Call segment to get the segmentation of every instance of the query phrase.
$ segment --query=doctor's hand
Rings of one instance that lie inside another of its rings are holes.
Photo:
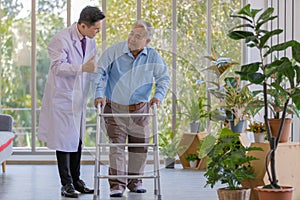
[[[86,63],[82,65],[82,72],[87,72],[92,73],[96,72],[97,68],[97,63],[94,61],[95,55],[91,57]]]

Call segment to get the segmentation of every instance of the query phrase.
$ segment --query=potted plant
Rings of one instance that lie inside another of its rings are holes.
[[[225,84],[224,82],[225,76],[230,68],[238,63],[226,57],[222,57],[218,56],[217,52],[212,48],[210,56],[206,56],[204,57],[211,61],[212,65],[211,65],[204,70],[207,70],[212,71],[214,76],[214,80],[207,82],[211,85],[208,89],[208,92],[221,101],[225,98],[225,90],[224,88]],[[201,83],[200,79],[197,81]]]
[[[228,185],[224,188],[218,189],[218,193],[219,199],[225,200],[240,199],[249,199],[250,195],[251,189],[241,187],[241,182],[246,179],[255,177],[252,168],[250,161],[257,160],[255,157],[246,155],[248,151],[259,150],[261,148],[253,147],[246,147],[242,145],[239,139],[240,134],[232,132],[232,130],[227,128],[222,128],[218,136],[215,145],[211,149],[207,155],[208,157],[208,165],[206,171],[204,175],[207,178],[205,187],[209,185],[213,188],[217,182]]]
[[[265,25],[272,20],[276,19],[278,17],[273,15],[274,8],[270,7],[265,10],[261,13],[262,9],[252,9],[249,4],[238,11],[237,15],[231,15],[235,18],[243,19],[243,23],[233,28],[229,32],[229,37],[235,40],[245,40],[245,42],[249,48],[255,48],[258,52],[260,56],[260,60],[241,66],[241,70],[238,73],[242,79],[261,86],[262,87],[264,118],[268,139],[270,146],[270,151],[267,155],[266,160],[266,168],[270,184],[263,186],[263,191],[268,190],[275,189],[276,193],[274,197],[268,197],[273,200],[278,195],[279,189],[290,190],[292,193],[293,188],[278,185],[278,181],[276,173],[275,162],[275,155],[278,144],[282,134],[283,123],[286,119],[288,105],[293,105],[299,112],[300,106],[300,69],[299,65],[300,59],[300,43],[294,40],[289,41],[277,44],[271,44],[270,39],[274,36],[278,36],[284,31],[280,29],[270,30],[271,31],[265,29]],[[278,91],[280,94],[282,112],[280,118],[280,126],[276,137],[274,136],[270,128],[268,103],[272,94],[270,91]],[[287,54],[276,54],[281,56],[275,58],[273,53],[287,50],[289,47],[291,50],[291,55]],[[247,30],[242,30],[240,29],[247,26]]]
[[[239,77],[224,77],[228,69],[229,69],[233,66],[238,64],[238,63],[229,58],[223,57],[217,57],[217,53],[212,49],[212,56],[204,56],[214,64],[205,69],[210,70],[214,72],[214,76],[216,77],[215,81],[207,82],[214,86],[210,88],[207,91],[219,100],[219,106],[225,115],[225,121],[230,123],[230,125],[235,132],[243,132],[244,124],[244,120],[249,118],[252,111],[250,104],[254,99],[253,95],[248,86],[248,84],[242,84]]]
[[[230,126],[233,131],[233,132],[237,132],[240,133],[244,131],[244,123],[246,119],[249,119],[251,114],[250,109],[250,102],[254,100],[254,99],[253,95],[248,86],[248,85],[241,86],[240,79],[236,77],[227,77],[229,78],[225,78],[225,88],[226,92],[225,93],[225,97],[222,106],[226,111],[227,115],[227,119],[230,123]]]
[[[188,154],[186,157],[186,159],[189,163],[191,168],[196,168],[198,163],[199,159],[197,154]]]
[[[175,162],[176,161],[175,159],[178,151],[185,147],[178,144],[180,143],[181,137],[179,136],[174,137],[174,133],[171,129],[167,129],[166,131],[160,134],[159,135],[159,148],[161,155],[165,156],[164,157],[165,165],[166,168],[174,168]]]
[[[190,97],[184,101],[180,100],[179,101],[182,106],[184,110],[179,112],[181,114],[185,116],[189,119],[190,123],[190,132],[193,133],[198,133],[201,129],[201,125],[202,119],[204,120],[209,116],[208,107],[210,107],[206,104],[207,98],[203,96],[195,96],[197,95],[193,93],[195,92],[191,92]]]
[[[255,142],[263,142],[265,141],[266,131],[266,127],[264,122],[258,122],[254,120],[250,122],[249,127],[247,130],[247,131],[251,131],[254,135],[254,138]]]
[[[211,98],[211,102],[214,105],[209,117],[211,121],[220,121],[224,122],[226,120],[226,116],[225,112],[223,108],[220,108],[220,103],[224,101],[225,95],[225,87],[224,89],[225,84],[224,80],[226,76],[229,69],[233,66],[239,63],[235,62],[229,58],[219,56],[219,54],[212,47],[211,51],[211,55],[207,56],[203,56],[210,61],[211,61],[211,65],[208,67],[204,69],[210,71],[211,71],[213,76],[210,81],[206,81],[208,86],[208,89],[207,89],[210,100]],[[196,84],[202,84],[203,82],[202,80],[198,80],[197,79]],[[214,102],[214,98],[216,98],[218,102]]]
[[[269,118],[270,130],[271,128],[272,135],[277,136],[279,130],[280,124],[281,121],[280,116],[283,111],[283,107],[286,99],[286,94],[282,93],[281,90],[280,90],[269,88],[267,91],[268,98],[267,103],[268,101],[268,107],[271,114],[272,118]],[[287,117],[286,116],[282,129],[282,133],[279,142],[288,142],[289,138],[291,134],[291,129],[292,119]],[[298,117],[299,119],[300,115],[299,110],[296,108],[294,103],[289,103],[286,110],[286,114],[292,114]],[[254,114],[256,113],[264,107],[264,101],[263,99],[259,99],[252,105],[258,109],[254,110]],[[264,91],[259,90],[254,93],[259,94],[263,92]]]

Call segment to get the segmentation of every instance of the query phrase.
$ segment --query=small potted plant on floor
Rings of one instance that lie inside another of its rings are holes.
[[[255,142],[263,142],[265,141],[266,131],[266,127],[264,122],[258,122],[254,120],[250,122],[249,126],[250,127],[246,130],[252,132],[254,134],[254,138]]]
[[[168,129],[163,132],[159,134],[159,146],[160,154],[164,156],[165,166],[165,168],[174,168],[175,162],[176,161],[175,159],[177,155],[177,152],[181,150],[185,146],[181,146],[179,145],[181,138],[179,135],[174,137],[174,132],[170,129]]]
[[[242,145],[239,139],[240,134],[232,132],[232,130],[227,128],[223,128],[218,136],[215,144],[212,148],[207,155],[208,157],[208,165],[206,171],[204,175],[207,179],[205,187],[206,186],[210,185],[212,189],[218,181],[227,185],[227,187],[218,189],[218,193],[219,199],[228,200],[236,199],[243,200],[249,199],[250,195],[251,189],[241,187],[241,182],[246,179],[255,177],[252,168],[250,161],[257,159],[252,156],[247,156],[247,151],[260,150],[260,148],[254,147],[246,147]]]
[[[267,155],[266,160],[266,169],[268,177],[270,183],[264,186],[258,188],[260,200],[266,194],[275,195],[267,198],[268,199],[276,200],[279,195],[281,200],[283,195],[287,194],[288,198],[291,200],[293,188],[285,186],[280,186],[278,182],[275,164],[275,155],[282,133],[283,125],[286,119],[286,115],[288,110],[288,105],[293,104],[298,111],[300,110],[300,69],[299,65],[300,61],[300,43],[294,40],[286,41],[277,44],[270,40],[275,37],[282,38],[278,36],[284,31],[281,29],[267,30],[266,28],[268,23],[277,18],[277,16],[273,16],[274,8],[270,7],[263,11],[260,9],[254,9],[248,4],[231,17],[242,19],[243,23],[233,28],[229,31],[229,37],[235,40],[244,40],[248,47],[256,49],[260,59],[254,62],[246,64],[241,66],[241,70],[236,73],[240,74],[241,79],[256,84],[262,88],[264,119],[266,126],[268,139],[270,146],[270,151]],[[270,129],[269,106],[270,94],[272,97],[272,91],[277,91],[280,93],[281,105],[282,110],[280,120],[280,125],[277,134],[272,134],[273,130]],[[287,50],[292,50],[286,55]],[[247,27],[247,31],[241,28]],[[274,56],[276,55],[281,55],[278,57]],[[278,53],[283,51],[285,53]]]
[[[191,168],[196,168],[199,161],[198,155],[196,154],[188,154],[186,157],[186,159],[189,163]]]

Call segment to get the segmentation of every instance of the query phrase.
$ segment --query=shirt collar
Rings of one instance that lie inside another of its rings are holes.
[[[123,47],[123,52],[128,54],[132,55],[129,49],[128,45],[127,41],[128,43],[127,39],[124,43],[125,43]],[[143,50],[142,50],[140,54],[144,54],[147,55],[148,51],[147,52],[148,46],[145,46]]]
[[[79,24],[77,22],[76,26],[77,34],[79,38],[80,41],[85,37],[80,33],[77,25]]]

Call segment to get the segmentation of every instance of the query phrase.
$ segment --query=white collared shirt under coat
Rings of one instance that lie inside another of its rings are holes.
[[[48,51],[51,63],[45,86],[44,94],[42,102],[42,106],[39,118],[38,138],[42,141],[47,142],[48,148],[61,151],[70,152],[76,152],[78,148],[79,138],[84,139],[86,106],[89,88],[91,84],[90,73],[82,72],[82,64],[89,60],[92,56],[96,54],[96,44],[94,39],[86,38],[86,50],[84,59],[77,28],[75,22],[74,24],[56,34],[51,40],[48,46]]]

